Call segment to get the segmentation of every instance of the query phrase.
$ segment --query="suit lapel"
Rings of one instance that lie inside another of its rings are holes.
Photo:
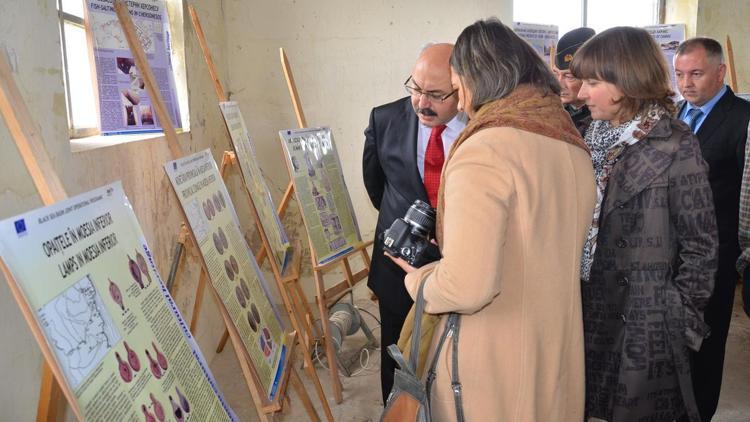
[[[700,141],[701,145],[706,144],[713,134],[722,124],[727,117],[732,105],[734,94],[728,86],[727,91],[719,100],[705,119],[696,134]]]
[[[656,125],[648,136],[625,150],[613,168],[609,179],[603,212],[605,216],[614,209],[627,202],[652,184],[654,180],[666,171],[672,162],[675,154],[677,146],[673,143],[663,142],[662,138],[668,138],[671,134],[670,123],[668,119],[664,119]]]
[[[404,154],[409,164],[409,170],[410,174],[404,176],[412,186],[412,190],[417,194],[417,198],[423,201],[428,201],[427,194],[421,177],[419,173],[417,159],[418,137],[418,118],[413,108],[409,99],[407,98],[404,105],[404,120],[405,124],[404,131],[406,134],[404,145]]]

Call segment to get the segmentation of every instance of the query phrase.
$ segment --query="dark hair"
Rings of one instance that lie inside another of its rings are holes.
[[[675,108],[668,67],[660,49],[652,37],[646,30],[632,27],[614,27],[597,34],[583,45],[574,56],[569,69],[578,79],[594,79],[606,81],[616,86],[625,96],[616,102],[621,102],[625,112],[633,116],[651,104],[661,105],[671,113]]]
[[[482,105],[504,97],[512,92],[521,84],[529,84],[541,88],[545,95],[551,93],[559,95],[560,91],[559,84],[548,67],[534,49],[497,18],[490,18],[485,20],[480,20],[465,28],[459,36],[454,47],[450,60],[451,67],[462,79],[472,93],[472,108],[477,111]]]
[[[689,54],[697,48],[702,47],[706,52],[708,58],[717,62],[718,63],[723,63],[724,61],[722,46],[719,42],[711,38],[703,37],[697,37],[686,40],[679,45],[675,53],[675,57],[684,54]]]

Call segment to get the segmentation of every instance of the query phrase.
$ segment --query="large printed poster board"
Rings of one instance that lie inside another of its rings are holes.
[[[679,92],[677,86],[674,69],[674,57],[679,44],[686,39],[686,28],[685,24],[665,24],[661,25],[648,26],[644,28],[651,34],[661,49],[667,63],[671,80],[672,89],[679,97]]]
[[[513,22],[513,31],[521,38],[528,42],[537,52],[544,59],[545,63],[551,63],[550,58],[552,48],[557,45],[559,31],[557,25],[547,25],[527,23],[517,22]]]
[[[318,264],[323,264],[353,249],[361,240],[361,236],[330,129],[326,127],[294,130],[284,130],[279,132],[298,201],[301,207],[304,221]]]
[[[230,135],[245,185],[257,210],[263,230],[267,237],[274,257],[280,272],[283,272],[285,265],[290,244],[286,233],[276,212],[270,192],[258,164],[255,148],[237,102],[220,102],[220,107]]]
[[[93,55],[95,64],[101,129],[102,135],[161,131],[161,126],[156,115],[154,103],[147,93],[143,79],[131,52],[111,0],[87,0],[87,27],[90,31],[93,44]],[[172,125],[176,128],[181,127],[180,112],[176,91],[171,56],[171,42],[168,17],[164,0],[128,0],[126,3],[145,53],[165,103]]]
[[[212,284],[240,336],[245,348],[244,354],[252,363],[259,381],[270,401],[275,397],[283,368],[287,348],[283,326],[272,302],[264,277],[241,232],[236,213],[211,152],[207,150],[165,164],[166,171],[183,209],[194,237],[197,242]]]
[[[188,420],[235,421],[236,417],[224,400],[202,355],[157,271],[149,248],[121,184],[118,182],[0,222],[0,253],[14,280],[19,286],[54,357],[52,364],[63,374],[66,389],[71,392],[85,421]]]

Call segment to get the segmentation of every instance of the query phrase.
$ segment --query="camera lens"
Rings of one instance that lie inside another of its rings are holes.
[[[416,200],[409,208],[404,219],[407,222],[411,225],[413,229],[412,231],[426,237],[430,233],[434,230],[436,212],[430,205],[420,200]]]

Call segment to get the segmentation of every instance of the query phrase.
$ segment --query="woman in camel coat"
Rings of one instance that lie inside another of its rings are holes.
[[[394,260],[408,272],[404,284],[413,298],[422,280],[426,280],[424,291],[426,312],[444,315],[453,311],[460,314],[458,365],[464,413],[466,421],[583,421],[584,409],[584,361],[579,266],[583,244],[595,201],[595,187],[589,152],[559,100],[559,87],[550,71],[532,48],[495,18],[469,25],[458,38],[451,59],[454,89],[458,89],[459,105],[472,120],[452,148],[443,170],[438,208],[437,237],[444,258],[437,262],[415,270],[399,259]],[[452,353],[449,341],[438,358],[436,379],[432,387],[431,406],[433,420],[451,420],[457,417],[450,377]],[[435,329],[432,351],[442,330],[442,324]]]

